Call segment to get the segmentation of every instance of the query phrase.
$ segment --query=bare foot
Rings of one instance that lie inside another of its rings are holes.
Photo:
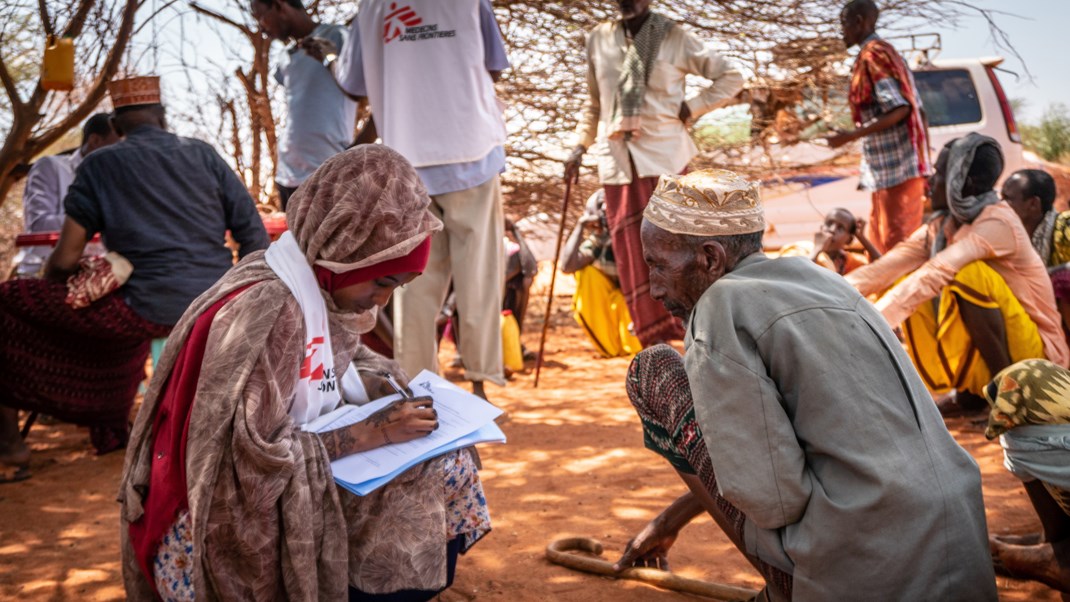
[[[484,383],[481,381],[472,381],[472,390],[473,394],[485,400],[488,399],[485,392]]]
[[[1065,541],[1054,545],[1046,543],[1037,545],[1017,545],[1004,543],[995,538],[990,538],[990,547],[995,564],[1007,570],[1011,576],[1038,581],[1060,592],[1070,593],[1070,547]]]

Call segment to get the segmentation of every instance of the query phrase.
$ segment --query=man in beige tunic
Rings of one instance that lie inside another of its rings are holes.
[[[728,171],[701,171],[682,176],[663,176],[644,214],[641,230],[645,259],[650,268],[652,296],[687,323],[685,364],[699,437],[707,450],[716,479],[684,479],[704,506],[720,495],[745,515],[740,550],[793,576],[791,600],[996,600],[978,467],[947,431],[922,382],[881,314],[840,277],[803,258],[768,259],[760,252],[764,222],[757,186]],[[686,428],[681,439],[671,432],[672,446],[685,447],[694,431]],[[669,408],[666,413],[681,417],[688,408]]]

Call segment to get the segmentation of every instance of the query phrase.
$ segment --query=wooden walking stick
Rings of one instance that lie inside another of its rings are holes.
[[[611,563],[602,559],[570,553],[576,550],[599,556],[603,553],[603,545],[596,540],[583,537],[558,539],[547,546],[545,555],[549,561],[571,569],[618,579],[626,579],[642,581],[658,587],[724,601],[752,601],[759,592],[750,589],[724,584],[682,577],[661,569],[645,567],[630,567],[619,572],[615,571]]]
[[[553,260],[553,267],[544,319],[542,326],[538,353],[536,363],[534,382],[533,387],[537,388],[543,360],[544,350],[548,326],[551,316],[552,304],[558,264],[567,218],[567,210],[570,199],[573,178],[566,177],[565,191],[561,211],[561,216]]]

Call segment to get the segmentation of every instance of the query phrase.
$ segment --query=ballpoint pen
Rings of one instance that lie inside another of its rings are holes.
[[[400,385],[400,384],[391,373],[384,371],[377,373],[383,377],[394,390],[406,400],[411,400],[413,398],[410,392],[405,388]]]

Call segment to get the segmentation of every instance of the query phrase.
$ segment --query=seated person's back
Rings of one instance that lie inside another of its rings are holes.
[[[106,246],[129,260],[135,268],[123,289],[126,301],[140,315],[160,324],[174,324],[192,300],[222,276],[233,263],[233,253],[224,245],[228,223],[236,240],[242,244],[241,256],[267,245],[266,233],[248,191],[213,148],[202,141],[180,137],[149,125],[137,125],[126,133],[126,140],[86,157],[65,201],[67,214],[92,234],[99,231]]]
[[[631,316],[621,288],[607,221],[603,189],[598,189],[588,200],[584,214],[576,225],[563,251],[561,271],[567,274],[575,274],[577,286],[573,299],[573,315],[603,356],[612,357],[636,353],[643,347],[635,335]]]

